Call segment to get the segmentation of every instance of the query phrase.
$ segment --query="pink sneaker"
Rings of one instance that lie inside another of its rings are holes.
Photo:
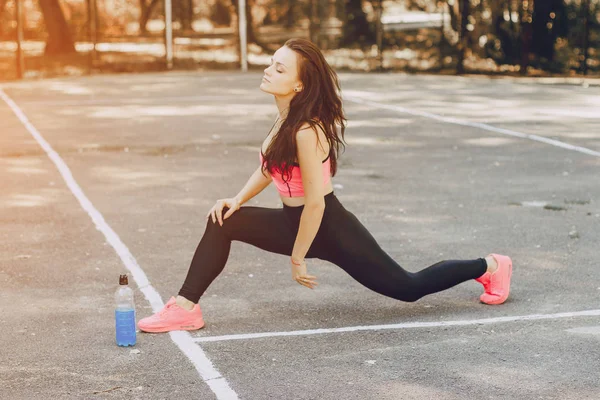
[[[490,254],[496,261],[499,267],[493,275],[487,272],[475,280],[481,283],[484,287],[484,293],[480,297],[480,301],[487,304],[494,305],[501,304],[505,302],[509,295],[510,287],[510,283],[512,272],[512,260],[507,256],[495,254]]]
[[[176,304],[176,298],[172,296],[162,310],[151,316],[141,319],[138,323],[138,328],[143,331],[152,333],[165,332],[177,330],[196,330],[204,327],[204,323],[201,310],[199,304],[195,304],[193,310],[189,311]]]

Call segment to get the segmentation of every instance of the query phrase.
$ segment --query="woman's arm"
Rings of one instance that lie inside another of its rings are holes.
[[[303,260],[311,245],[319,229],[325,208],[323,178],[322,173],[322,163],[317,149],[318,139],[316,132],[306,124],[301,127],[296,136],[298,162],[300,167],[304,191],[305,204],[301,215],[299,227],[292,253],[292,260],[297,261]]]
[[[245,185],[235,197],[239,202],[240,205],[246,202],[251,199],[258,194],[268,186],[272,181],[271,177],[268,171],[264,171],[267,176],[266,178],[261,171],[261,166],[259,166],[249,179]]]

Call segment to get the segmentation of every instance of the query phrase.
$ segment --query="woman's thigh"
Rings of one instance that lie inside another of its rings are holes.
[[[286,255],[291,255],[297,235],[297,226],[294,226],[282,208],[270,208],[250,206],[242,206],[227,219],[223,220],[223,226],[220,228],[230,240],[243,242],[269,252]],[[318,256],[317,248],[319,244],[314,241],[305,258],[313,258]],[[223,211],[223,216],[228,208],[226,206]],[[217,221],[216,225],[219,226]]]

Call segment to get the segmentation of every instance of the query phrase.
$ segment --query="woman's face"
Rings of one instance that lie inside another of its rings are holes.
[[[302,86],[298,76],[297,65],[297,53],[285,46],[283,46],[276,51],[271,60],[271,64],[264,71],[264,76],[260,85],[260,89],[264,92],[283,97],[297,93],[293,89],[301,90]]]

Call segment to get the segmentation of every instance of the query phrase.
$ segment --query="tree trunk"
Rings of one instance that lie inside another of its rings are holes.
[[[2,17],[4,13],[6,4],[8,0],[0,0],[0,22],[2,19]],[[4,32],[3,26],[0,25],[0,36],[3,36]]]
[[[246,14],[247,28],[247,33],[248,41],[254,43],[258,44],[258,40],[255,32],[252,15],[251,10],[254,2],[250,0],[246,0],[246,8],[245,12]]]
[[[559,10],[560,0],[545,1],[540,0],[534,1],[532,26],[533,30],[532,34],[533,46],[538,56],[544,58],[549,61],[553,61],[554,57],[554,45],[557,34],[556,20],[549,15],[552,13],[558,14]]]
[[[460,32],[459,30],[460,37],[458,47],[457,74],[464,74],[464,63],[465,53],[467,46],[467,39],[468,32],[467,27],[469,14],[470,4],[469,0],[459,0],[460,12]]]
[[[192,18],[193,8],[189,0],[174,0],[172,4],[173,8],[173,12],[174,18],[180,22],[182,31],[190,31],[192,26]]]
[[[499,33],[501,20],[502,22],[504,18],[504,12],[506,8],[506,0],[498,0],[496,1],[491,1],[489,7],[490,5],[491,17],[491,33],[497,36]]]
[[[6,4],[8,0],[0,0],[0,18],[2,17],[5,9]]]
[[[158,0],[151,0],[147,6],[146,4],[146,0],[140,0],[140,6],[141,10],[140,19],[140,34],[147,34],[147,24],[153,10],[158,3]]]
[[[73,40],[66,20],[58,0],[39,0],[39,5],[43,15],[48,34],[48,38],[45,49],[45,54],[67,54],[76,52]]]
[[[192,31],[193,29],[192,25],[194,20],[194,11],[193,0],[183,0],[186,4],[186,9],[187,13],[186,18],[186,25],[184,25],[184,29],[186,29]]]
[[[527,68],[529,64],[529,56],[531,47],[532,33],[531,23],[532,19],[532,11],[531,3],[529,3],[528,8],[522,11],[520,21],[520,36],[521,40],[520,47],[520,75],[527,75]]]
[[[284,26],[287,28],[290,28],[294,26],[295,22],[296,10],[296,6],[295,8],[296,1],[294,0],[287,0],[288,10],[287,8],[285,22]]]
[[[256,36],[253,22],[251,13],[251,9],[254,3],[254,0],[246,0],[246,11],[245,9],[246,16],[247,38],[247,43],[253,43],[260,47],[267,52],[272,52],[273,50],[269,48],[266,44],[260,41]],[[232,0],[233,5],[239,20],[238,0]]]
[[[583,19],[584,28],[583,29],[583,43],[582,47],[583,55],[583,60],[581,66],[582,72],[584,76],[587,75],[588,68],[587,63],[589,56],[589,47],[590,31],[589,27],[590,23],[590,0],[583,0],[582,5],[582,11],[584,12]]]
[[[340,45],[353,45],[358,43],[362,46],[373,45],[376,41],[376,33],[374,28],[369,22],[365,13],[362,8],[362,4],[361,0],[345,0],[344,5],[345,20],[342,29],[342,37]],[[373,1],[372,3],[375,8],[377,6],[377,2]]]
[[[460,32],[460,23],[459,19],[460,17],[460,13],[459,9],[460,3],[458,4],[458,8],[456,2],[452,5],[448,4],[448,8],[450,19],[450,25],[452,29],[456,32]]]
[[[140,34],[144,34],[147,32],[145,24],[143,24],[143,17],[147,7],[146,4],[146,0],[139,0],[140,14],[139,24],[139,28]]]
[[[313,43],[317,43],[318,33],[318,27],[320,23],[317,0],[309,0],[310,4],[309,5],[309,33],[310,39]]]
[[[515,25],[516,27],[515,22],[513,19],[513,11],[514,13],[513,2],[509,0],[508,5],[509,21],[511,36],[513,36],[516,32]]]

